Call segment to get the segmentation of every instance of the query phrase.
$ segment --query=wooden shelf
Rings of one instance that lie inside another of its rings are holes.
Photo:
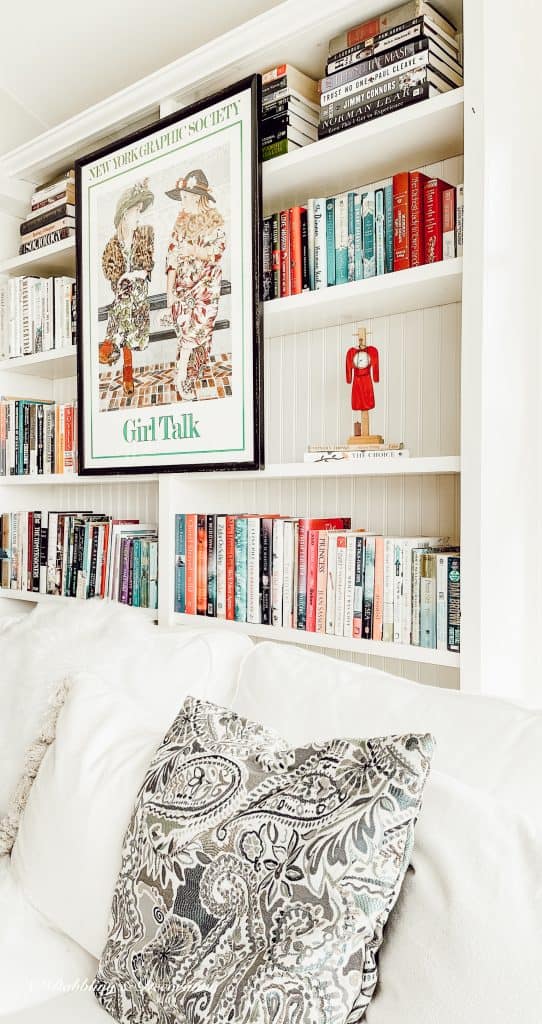
[[[45,604],[61,602],[63,603],[81,600],[71,597],[47,594],[10,589],[0,588],[0,599],[13,600],[36,604]],[[158,614],[157,610],[144,608],[135,607],[133,610],[139,614],[154,621]],[[104,600],[100,598],[95,598],[91,600]],[[106,602],[111,604],[117,602]]]
[[[460,663],[460,655],[446,651],[389,643],[311,633],[301,630],[238,622],[177,613],[173,613],[173,619],[175,623],[196,628],[210,629],[217,628],[228,629],[261,639],[290,643],[296,643],[319,648],[371,655],[378,657],[454,668],[458,668]]]
[[[54,380],[76,376],[76,347],[67,348],[59,349],[0,361],[0,372],[13,372]]]
[[[422,475],[444,475],[461,473],[461,461],[459,456],[426,457],[401,458],[390,460],[369,460],[365,462],[346,461],[338,463],[283,463],[271,464],[261,471],[254,471],[195,473],[172,474],[169,479],[182,485],[184,481],[196,481],[201,484],[212,483],[218,480],[227,481],[233,485],[238,480],[266,481],[272,479],[297,479],[355,477],[368,477]]]
[[[118,474],[94,476],[80,476],[76,474],[44,474],[38,475],[0,476],[0,487],[9,486],[57,486],[61,487],[70,486],[119,485],[125,486],[130,484],[155,483],[158,479],[158,474]]]
[[[273,337],[327,327],[343,323],[348,323],[374,316],[390,315],[462,301],[462,258],[456,258],[363,280],[272,300],[264,303],[264,329],[267,337]]]
[[[0,262],[0,275],[19,276],[27,275],[50,276],[75,276],[75,236],[61,241],[41,250],[16,257]]]
[[[262,173],[264,209],[267,215],[287,205],[334,194],[391,176],[400,170],[408,170],[461,154],[463,150],[463,122],[464,92],[461,88],[371,121],[264,163]]]

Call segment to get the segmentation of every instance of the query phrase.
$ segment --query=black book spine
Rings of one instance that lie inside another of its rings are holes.
[[[70,210],[68,204],[64,204],[50,211],[39,214],[30,220],[22,222],[20,226],[20,233],[23,237],[27,234],[46,226],[73,214]]]
[[[14,427],[15,438],[14,449],[14,462],[10,470],[11,475],[19,475],[19,459],[20,427],[20,402],[16,400],[14,408],[14,416],[15,420]]]
[[[428,39],[422,38],[407,43],[371,57],[343,70],[322,79],[320,85],[321,95],[378,71],[385,69],[397,62],[410,58],[416,54],[428,49],[430,44]]]
[[[40,531],[40,553],[39,557],[40,569],[40,580],[43,572],[45,574],[47,570],[48,548],[48,516],[43,516]]]
[[[32,543],[32,592],[39,592],[40,561],[41,547],[41,512],[33,512]]]
[[[429,83],[425,82],[411,87],[407,86],[399,92],[380,97],[353,110],[322,119],[318,130],[319,138],[324,138],[373,119],[406,107],[429,97]]]
[[[273,285],[273,297],[276,298],[280,297],[280,217],[279,213],[274,213],[272,217],[272,263]]]
[[[348,63],[358,63],[372,56],[377,52],[385,52],[385,50],[395,48],[397,44],[396,37],[400,36],[402,41],[405,33],[412,33],[413,38],[420,35],[424,26],[425,19],[423,15],[412,19],[402,24],[380,33],[364,43],[357,43],[336,53],[328,60],[326,70],[327,77],[333,74],[338,70],[342,70]]]
[[[263,301],[267,301],[274,298],[273,254],[273,222],[272,217],[266,217],[263,222]]]
[[[309,274],[308,247],[308,222],[307,211],[305,208],[301,213],[301,255],[302,277],[302,290],[310,289]]]
[[[449,559],[448,564],[448,578],[447,582],[448,594],[448,599],[447,603],[448,609],[447,633],[448,639],[448,650],[458,653],[460,652],[460,620],[461,616],[460,599],[461,581],[460,564],[461,566],[460,557],[454,557]]]
[[[78,572],[82,569],[84,545],[85,526],[79,523],[74,525],[74,539],[72,563],[70,567],[70,596],[77,597],[77,588]]]
[[[133,581],[134,567],[134,541],[131,537],[129,540],[128,565],[128,605],[133,606],[133,588],[134,579]],[[94,579],[96,574],[94,573]]]
[[[260,545],[260,607],[261,615],[260,620],[263,625],[271,625],[271,578],[272,556],[272,542],[273,520],[269,519],[262,519],[260,525],[261,536]]]
[[[36,425],[37,443],[37,471],[39,475],[43,475],[44,469],[44,408],[41,404],[37,406],[37,421]]]
[[[207,515],[207,609],[206,614],[210,617],[216,617],[217,591],[216,567],[217,562],[216,539],[216,515]]]
[[[95,526],[91,528],[92,532],[90,565],[89,574],[88,597],[91,598],[95,596],[96,588],[97,553],[98,545],[98,530]],[[131,564],[130,566],[130,578],[131,576]]]

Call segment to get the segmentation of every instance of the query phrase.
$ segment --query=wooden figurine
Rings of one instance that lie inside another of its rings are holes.
[[[367,333],[365,327],[357,330],[358,345],[349,348],[346,355],[346,382],[352,385],[351,407],[354,413],[354,434],[348,440],[349,445],[380,445],[384,443],[384,439],[379,435],[371,435],[370,428],[369,411],[375,407],[375,400],[373,383],[379,383],[379,363],[378,350],[373,346],[367,344]],[[357,413],[361,414],[358,420]]]

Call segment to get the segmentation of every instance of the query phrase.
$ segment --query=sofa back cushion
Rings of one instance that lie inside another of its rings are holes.
[[[275,729],[291,743],[300,744],[309,740],[353,734],[364,736],[411,732],[430,732],[437,738],[433,764],[436,769],[497,798],[513,809],[522,811],[542,833],[542,802],[540,798],[540,780],[542,776],[542,711],[533,711],[496,698],[480,697],[413,683],[370,668],[355,666],[324,656],[277,644],[266,642],[253,647],[243,662],[234,709]]]

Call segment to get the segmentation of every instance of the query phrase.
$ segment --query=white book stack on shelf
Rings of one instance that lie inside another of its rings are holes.
[[[388,536],[446,536],[463,543],[469,526],[460,505],[461,462],[460,453],[461,420],[470,416],[461,388],[461,351],[466,329],[462,306],[463,264],[475,267],[478,254],[470,251],[468,208],[464,255],[428,265],[269,301],[264,306],[265,426],[266,469],[257,472],[59,478],[0,478],[0,513],[39,506],[52,508],[97,508],[119,518],[159,523],[159,624],[210,625],[211,619],[174,613],[175,517],[176,512],[302,516],[352,516],[352,526]],[[118,95],[0,159],[0,173],[20,188],[20,181],[39,183],[72,163],[79,153],[100,147],[122,121],[124,134],[144,118],[167,114],[250,73],[273,66],[287,41],[288,60],[316,78],[322,76],[322,54],[329,38],[360,20],[365,3],[341,0],[332,6],[288,1]],[[311,198],[338,194],[359,183],[383,180],[404,169],[418,169],[456,185],[465,182],[465,196],[476,194],[481,186],[474,150],[466,160],[467,144],[477,145],[464,126],[469,80],[467,68],[464,86],[267,161],[262,168],[264,216]],[[305,463],[304,451],[321,438],[347,439],[352,430],[349,388],[344,379],[344,355],[360,325],[380,351],[381,381],[371,426],[386,437],[404,440],[409,458]],[[263,637],[310,645],[347,658],[370,661],[421,680],[459,687],[464,657],[443,649],[325,634],[304,634],[281,624],[235,623],[219,618],[211,623]],[[70,401],[76,397],[76,351],[61,348],[0,362],[0,393],[43,400]],[[2,277],[75,276],[75,239],[69,238],[43,251],[16,258],[6,250],[0,268]],[[477,22],[474,1],[442,0],[443,12],[461,28]],[[21,598],[21,594],[3,590],[0,599]],[[256,595],[251,593],[251,618],[255,618]],[[29,606],[41,596],[28,594]]]

